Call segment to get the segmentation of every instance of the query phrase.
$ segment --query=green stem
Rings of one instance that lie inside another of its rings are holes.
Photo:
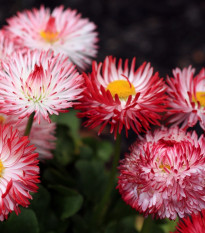
[[[24,136],[29,136],[32,126],[34,118],[35,112],[33,112],[29,117],[26,128],[24,134]]]
[[[100,225],[103,221],[108,209],[110,203],[111,195],[113,189],[115,184],[115,180],[117,172],[117,168],[120,157],[121,141],[121,135],[119,134],[117,134],[115,145],[114,155],[112,167],[107,185],[105,193],[103,197],[100,202],[96,211],[95,220],[97,225]]]

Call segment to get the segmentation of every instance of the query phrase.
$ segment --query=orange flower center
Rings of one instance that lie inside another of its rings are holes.
[[[4,168],[2,161],[0,159],[0,177],[2,177],[2,175]]]
[[[58,37],[59,33],[56,28],[55,19],[55,17],[50,17],[47,23],[45,30],[41,31],[40,34],[41,36],[46,42],[53,43],[58,40]]]
[[[6,119],[4,119],[6,118],[1,115],[0,116],[0,124],[4,124]]]
[[[166,172],[166,169],[170,170],[171,169],[170,165],[165,164],[161,163],[160,167],[159,165],[160,170],[161,168],[163,172]]]
[[[192,100],[196,103],[198,101],[199,102],[201,106],[205,107],[205,92],[196,92],[196,93],[195,97],[193,94]]]
[[[113,98],[116,94],[118,95],[120,99],[126,99],[131,95],[135,95],[136,93],[136,91],[134,87],[131,83],[126,80],[116,80],[108,84],[107,88],[105,89],[108,90],[109,90]]]

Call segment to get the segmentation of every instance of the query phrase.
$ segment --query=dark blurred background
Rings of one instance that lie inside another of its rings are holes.
[[[99,36],[100,40],[99,45],[99,51],[97,59],[99,61],[103,60],[106,55],[111,55],[125,59],[136,56],[138,65],[145,61],[150,61],[155,68],[164,78],[167,74],[171,74],[171,70],[177,66],[182,68],[191,64],[198,69],[204,66],[205,58],[205,1],[173,0],[157,0],[159,1],[143,0],[68,0],[60,1],[49,0],[45,1],[35,0],[21,0],[17,1],[5,0],[0,0],[1,5],[0,10],[0,21],[1,25],[6,24],[6,18],[10,17],[18,11],[25,9],[31,9],[33,6],[38,8],[42,4],[52,9],[57,6],[62,4],[73,9],[76,9],[81,12],[83,17],[87,17],[98,26]]]

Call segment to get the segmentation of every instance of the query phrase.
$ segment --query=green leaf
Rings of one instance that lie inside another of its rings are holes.
[[[49,206],[51,198],[49,192],[41,185],[39,185],[39,187],[38,192],[33,194],[33,199],[31,202],[30,208],[32,208],[35,212],[37,218],[39,222],[40,232],[45,232],[45,223],[49,210]]]
[[[161,229],[159,224],[156,224],[156,221],[154,219],[153,220],[151,216],[147,216],[149,217],[145,218],[142,229],[140,233],[148,233],[146,232],[153,233],[163,233],[165,232]]]
[[[76,233],[80,233],[91,232],[88,229],[88,223],[82,216],[76,215],[72,218],[73,225],[74,227],[73,232]]]
[[[115,220],[120,220],[129,216],[137,215],[136,214],[136,210],[131,207],[131,206],[126,204],[122,199],[120,195],[119,197],[119,193],[118,195],[115,195],[115,201],[116,199],[118,200],[114,203],[112,203],[113,205],[111,209],[108,214],[108,218],[114,221]]]
[[[57,139],[56,144],[56,148],[54,152],[54,158],[57,162],[59,164],[62,166],[65,166],[71,162],[74,158],[74,148],[75,150],[72,139],[68,136],[67,132],[67,128],[66,128],[63,126],[58,126],[57,129],[56,133]]]
[[[50,183],[52,185],[58,184],[68,186],[73,186],[75,184],[75,180],[74,179],[70,177],[68,173],[61,170],[62,171],[60,171],[52,168],[48,168],[48,170],[47,168],[43,174],[43,179],[47,184]]]
[[[16,232],[25,233],[39,233],[39,230],[38,221],[35,214],[33,210],[29,209],[23,209],[22,207],[21,212],[18,216],[14,213],[12,213],[9,217],[8,221],[2,223],[3,229],[1,227],[1,233],[12,233]]]
[[[65,113],[61,113],[57,116],[58,115],[52,115],[51,119],[55,122],[62,125],[66,125],[70,130],[70,135],[73,139],[76,147],[80,144],[80,140],[79,131],[81,123],[81,120],[76,116],[77,112],[76,110],[72,109],[70,109],[69,112]]]
[[[77,110],[71,109],[70,108],[69,112],[65,113],[61,113],[58,115],[52,115],[51,117],[52,121],[56,122],[56,123],[68,126],[71,130],[76,132],[77,131],[79,130],[81,121],[80,120],[76,115],[77,114]]]
[[[41,185],[39,185],[39,187],[38,192],[33,194],[33,200],[31,202],[30,208],[32,208],[35,212],[39,220],[45,217],[45,213],[49,205],[50,201],[50,195],[48,191]]]
[[[98,141],[97,150],[97,156],[104,161],[108,161],[113,153],[114,149],[113,145],[108,141],[100,141],[99,143]]]
[[[161,224],[160,226],[162,230],[163,228],[164,233],[174,232],[176,229],[177,224],[178,220],[177,218],[177,220],[173,220],[165,219],[166,223],[165,224]]]
[[[83,197],[76,191],[60,185],[58,185],[52,186],[54,185],[50,186],[49,187],[56,191],[55,192],[53,202],[54,207],[58,215],[60,216],[61,220],[64,220],[72,216],[77,213],[80,209],[83,203]]]
[[[90,159],[94,156],[94,152],[93,147],[92,149],[89,145],[83,144],[80,148],[80,158],[85,159]]]
[[[135,216],[130,216],[125,218],[120,221],[115,221],[109,224],[105,231],[105,233],[129,233],[127,232],[132,233],[137,233],[137,231],[136,231],[134,223],[135,223]],[[146,232],[149,233],[151,232]]]
[[[88,161],[86,160],[80,160],[76,162],[76,170],[77,168],[79,175],[78,173],[79,178],[78,179],[79,181],[78,186],[79,184],[79,188],[86,196],[87,200],[97,203],[102,197],[104,193],[106,181],[107,181],[107,175],[105,172],[104,165],[101,161],[97,160]]]
[[[49,208],[46,214],[45,222],[44,225],[44,229],[47,229],[46,230],[48,231],[55,231],[55,233],[56,233],[56,232],[59,228],[60,225],[62,225],[62,221],[61,223],[60,221],[56,215],[56,213],[50,208]],[[43,228],[41,228],[41,233],[44,233],[45,231],[45,230],[44,231],[43,232]]]

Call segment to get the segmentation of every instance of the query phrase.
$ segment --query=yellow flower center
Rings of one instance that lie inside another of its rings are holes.
[[[133,85],[126,80],[118,80],[114,81],[108,84],[108,85],[106,89],[107,90],[109,90],[113,98],[114,96],[115,98],[116,93],[118,95],[120,99],[126,99],[131,95],[135,95],[136,93],[136,91]]]
[[[196,103],[198,101],[199,101],[201,106],[205,107],[205,92],[196,92],[196,96],[193,95],[192,100]]]
[[[58,40],[58,34],[60,33],[57,32],[53,33],[55,32],[51,32],[41,31],[40,34],[43,38],[44,40],[50,43],[53,43]]]
[[[46,26],[45,30],[41,31],[40,34],[41,36],[46,42],[53,43],[58,40],[58,37],[59,33],[56,28],[55,19],[56,18],[51,16],[48,21]]]
[[[4,119],[6,118],[1,115],[0,116],[0,124],[4,124],[6,119]]]
[[[4,168],[2,161],[0,159],[0,177],[2,177],[2,175]]]
[[[159,165],[160,170],[161,168],[163,172],[166,172],[165,168],[169,170],[171,169],[170,165],[165,164],[161,163],[160,167]]]

